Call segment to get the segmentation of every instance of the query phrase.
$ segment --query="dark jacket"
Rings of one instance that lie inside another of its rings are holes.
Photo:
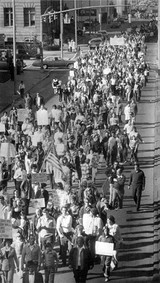
[[[38,283],[36,282],[40,283],[43,283],[43,277],[41,273],[36,272],[35,274],[35,278],[34,283]],[[29,273],[27,272],[26,271],[23,275],[23,281],[21,282],[25,283],[29,283]]]
[[[93,268],[93,262],[91,254],[89,250],[90,249],[84,248],[83,248],[80,254],[80,264],[81,270],[88,271],[92,266]],[[78,247],[73,247],[70,252],[69,257],[69,265],[71,265],[73,269],[74,270],[78,269]]]

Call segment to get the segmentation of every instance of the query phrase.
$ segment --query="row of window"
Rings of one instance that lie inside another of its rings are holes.
[[[24,26],[35,26],[35,8],[25,8],[23,9],[24,21]],[[13,12],[12,8],[4,8],[4,26],[13,26]]]

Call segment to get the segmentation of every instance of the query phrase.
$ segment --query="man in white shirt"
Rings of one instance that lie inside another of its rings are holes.
[[[65,266],[66,264],[67,246],[67,241],[69,245],[70,244],[69,250],[71,248],[71,244],[72,234],[72,218],[70,214],[68,213],[67,208],[66,206],[63,206],[61,210],[62,212],[62,214],[58,217],[57,222],[57,231],[60,238],[60,248],[62,260],[63,265]]]
[[[54,243],[55,239],[55,230],[56,224],[55,219],[50,216],[49,213],[48,209],[43,209],[42,216],[43,217],[40,217],[37,224],[37,228],[39,236],[39,242],[44,250],[45,246],[46,241],[51,243],[52,244]]]

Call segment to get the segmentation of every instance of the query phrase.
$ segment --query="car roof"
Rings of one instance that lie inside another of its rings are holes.
[[[47,56],[43,59],[46,60],[49,58],[55,58],[53,59],[58,58],[58,60],[65,60],[60,57],[56,56],[49,55],[51,56]]]
[[[95,41],[102,41],[102,38],[100,37],[96,37],[98,38],[92,38],[90,41],[90,42]]]

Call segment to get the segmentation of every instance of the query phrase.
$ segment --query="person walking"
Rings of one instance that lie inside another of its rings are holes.
[[[83,236],[78,236],[77,239],[77,246],[73,247],[70,252],[69,257],[69,267],[72,268],[73,268],[73,272],[75,280],[76,283],[86,283],[87,273],[88,275],[88,270],[93,268],[93,260],[90,253],[89,249],[84,246],[84,240]]]
[[[110,275],[111,271],[111,266],[112,256],[106,255],[107,256],[103,256],[105,255],[101,256],[101,263],[103,267],[104,276],[105,278],[105,282],[108,282],[109,280]],[[99,242],[110,243],[115,245],[115,241],[113,236],[109,234],[109,229],[107,225],[105,225],[103,229],[103,233],[98,239]]]
[[[140,167],[138,163],[135,163],[134,168],[135,169],[131,172],[129,180],[128,189],[132,188],[132,194],[134,201],[136,205],[137,211],[141,210],[140,209],[141,199],[143,189],[144,191],[145,185],[145,176],[144,172],[140,169]]]
[[[45,283],[54,283],[55,272],[57,271],[58,263],[58,256],[55,250],[53,250],[53,245],[52,247],[51,243],[47,243],[45,247],[44,255],[43,255],[45,274]]]
[[[19,264],[16,253],[15,249],[12,247],[11,246],[12,240],[10,239],[6,239],[4,243],[4,248],[3,246],[0,250],[0,257],[2,265],[2,269],[3,275],[4,283],[13,283],[14,272],[15,270],[15,264],[17,268],[17,272],[19,272]]]
[[[21,81],[19,85],[19,91],[21,98],[24,98],[25,89],[25,85],[23,81]]]

